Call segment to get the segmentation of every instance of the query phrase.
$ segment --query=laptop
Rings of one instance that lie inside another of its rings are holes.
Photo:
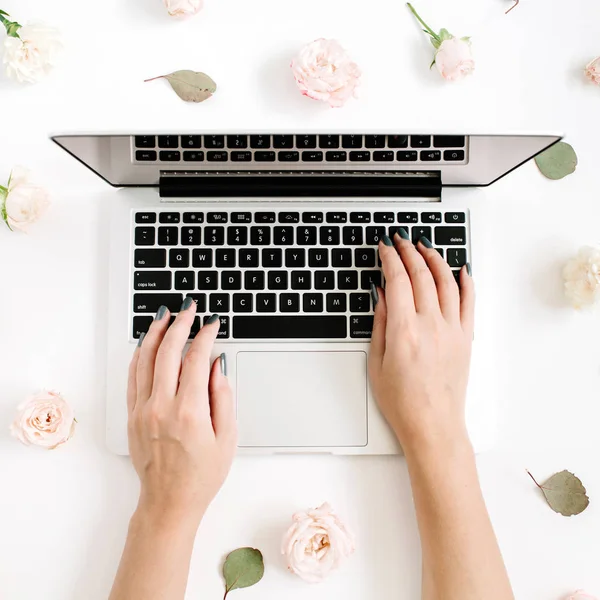
[[[107,443],[115,453],[128,454],[126,400],[127,368],[139,336],[147,330],[159,305],[166,305],[176,315],[186,294],[198,303],[192,338],[212,313],[220,315],[220,327],[214,357],[225,351],[236,402],[240,453],[284,453],[395,454],[401,451],[377,407],[368,384],[367,361],[374,312],[369,292],[371,282],[383,285],[376,245],[384,234],[392,236],[399,227],[406,228],[414,242],[426,235],[456,275],[467,261],[481,270],[473,244],[472,206],[445,203],[448,187],[488,186],[561,139],[555,135],[472,135],[249,132],[241,134],[198,132],[173,134],[143,133],[127,135],[56,135],[52,140],[114,187],[133,188],[116,195],[111,207],[107,395]],[[484,405],[486,393],[474,398],[469,394],[467,413],[471,436],[476,436],[489,412]]]

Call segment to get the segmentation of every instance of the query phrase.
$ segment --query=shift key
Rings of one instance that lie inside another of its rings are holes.
[[[134,294],[133,307],[133,313],[156,313],[162,305],[166,306],[172,312],[179,312],[183,300],[182,293],[164,294],[151,293],[153,294]]]
[[[136,271],[134,274],[134,290],[170,290],[172,282],[172,275],[170,271]]]

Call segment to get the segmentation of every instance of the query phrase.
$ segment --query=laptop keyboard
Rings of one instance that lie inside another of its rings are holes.
[[[416,208],[347,211],[343,210],[264,210],[256,211],[169,209],[134,211],[132,221],[133,297],[132,336],[135,340],[148,329],[160,305],[166,305],[172,313],[177,313],[186,294],[195,298],[198,313],[191,334],[192,339],[212,313],[219,313],[221,325],[218,336],[222,340],[312,339],[317,340],[364,340],[370,338],[374,318],[369,284],[383,285],[377,246],[384,233],[391,237],[401,227],[405,228],[415,244],[421,236],[426,236],[451,267],[457,280],[461,267],[469,260],[468,215],[467,211],[449,212],[421,206]]]

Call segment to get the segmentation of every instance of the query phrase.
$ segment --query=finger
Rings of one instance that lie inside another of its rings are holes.
[[[440,312],[436,288],[432,275],[425,261],[407,236],[401,236],[397,233],[394,237],[394,242],[397,250],[409,276],[412,287],[414,299],[414,303],[417,313],[425,313]]]
[[[396,249],[388,236],[383,236],[379,244],[379,251],[385,282],[387,306],[390,318],[404,317],[415,313],[415,307],[411,283],[405,267],[400,258]]]
[[[127,403],[128,415],[131,415],[135,407],[137,395],[137,371],[140,352],[140,346],[146,334],[142,333],[138,345],[135,350],[130,363],[128,374]]]
[[[166,306],[161,306],[158,310],[154,319],[140,346],[136,378],[137,388],[136,402],[146,402],[151,395],[154,376],[155,364],[157,352],[167,330],[170,319],[170,313]]]
[[[421,240],[417,246],[417,250],[421,253],[433,277],[437,291],[440,307],[442,314],[447,321],[455,323],[459,321],[460,317],[460,313],[459,309],[460,301],[459,290],[449,265],[434,248],[428,248]]]
[[[471,273],[471,268],[469,263],[461,268],[460,279],[460,318],[463,329],[472,340],[474,329],[475,292],[474,283]]]
[[[180,311],[172,325],[168,329],[157,351],[152,392],[168,399],[174,398],[177,392],[182,360],[182,354],[189,337],[196,313],[196,302],[188,295],[182,305]]]
[[[370,369],[380,370],[385,350],[386,342],[385,337],[387,318],[387,310],[385,294],[383,290],[375,288],[378,295],[378,299],[375,308],[369,355],[369,363]]]
[[[237,437],[237,430],[236,413],[233,395],[227,376],[227,363],[226,356],[223,352],[220,357],[215,360],[212,366],[209,385],[210,406],[213,428],[217,438]]]

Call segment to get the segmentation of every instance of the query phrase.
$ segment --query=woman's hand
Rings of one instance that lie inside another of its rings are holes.
[[[474,288],[472,279],[466,266],[462,268],[460,292],[449,266],[424,237],[415,249],[405,230],[402,237],[396,234],[393,242],[385,237],[378,247],[386,282],[385,294],[380,292],[375,314],[369,361],[370,377],[375,396],[384,415],[393,429],[407,454],[430,446],[467,440],[464,412],[473,332]]]
[[[215,314],[195,337],[182,363],[182,354],[196,314],[196,303],[188,296],[173,324],[169,328],[170,312],[162,306],[146,336],[141,339],[130,366],[128,387],[129,443],[131,458],[141,481],[139,509],[163,520],[168,517],[197,526],[209,504],[220,489],[228,473],[235,453],[237,436],[235,411],[232,394],[226,375],[225,354],[210,365],[210,356],[219,328],[219,319]]]

